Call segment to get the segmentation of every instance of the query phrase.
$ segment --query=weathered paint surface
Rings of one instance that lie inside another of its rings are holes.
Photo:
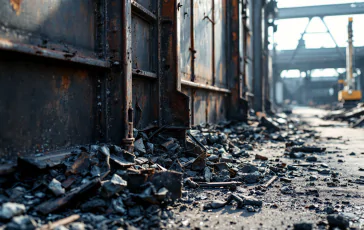
[[[27,154],[53,150],[81,144],[88,144],[98,139],[103,139],[104,132],[98,128],[102,115],[98,112],[104,107],[101,100],[99,105],[95,103],[100,95],[99,82],[103,77],[95,71],[91,72],[85,67],[81,68],[74,65],[66,65],[42,59],[35,61],[34,57],[25,55],[19,56],[8,52],[0,54],[0,83],[1,87],[0,94],[0,155],[11,158],[15,154]]]

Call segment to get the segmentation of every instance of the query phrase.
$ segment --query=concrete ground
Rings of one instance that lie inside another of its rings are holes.
[[[322,110],[311,108],[296,108],[293,115],[299,117],[308,123],[307,128],[316,130],[319,134],[320,138],[308,140],[311,144],[328,148],[325,154],[316,155],[319,161],[315,164],[326,163],[331,171],[338,172],[339,185],[335,187],[330,186],[331,176],[318,174],[316,170],[301,169],[291,178],[292,182],[288,184],[279,180],[275,181],[271,187],[261,194],[255,192],[255,196],[264,201],[263,207],[253,212],[249,212],[245,209],[237,209],[235,205],[230,205],[220,209],[202,211],[202,204],[215,199],[224,200],[231,192],[226,189],[199,189],[193,192],[194,202],[190,204],[183,204],[179,206],[180,212],[177,212],[175,227],[205,229],[293,229],[294,224],[303,222],[312,223],[315,229],[328,229],[327,220],[327,208],[331,206],[339,213],[345,213],[353,222],[354,229],[364,229],[364,186],[353,182],[364,175],[364,171],[359,171],[359,167],[364,167],[364,129],[353,129],[340,122],[332,121],[324,121],[318,118],[326,113]],[[257,153],[267,156],[271,159],[278,159],[288,164],[294,164],[294,160],[284,155],[285,142],[267,143],[251,152],[251,156]],[[236,193],[251,194],[256,190],[256,185],[238,187]],[[292,194],[283,194],[280,189],[284,186],[289,186],[296,191]],[[308,178],[312,175],[317,175],[318,180],[312,182]],[[344,161],[343,164],[337,161]]]

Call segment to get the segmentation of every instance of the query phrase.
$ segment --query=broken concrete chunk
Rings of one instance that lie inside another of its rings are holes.
[[[301,158],[305,156],[306,155],[302,152],[290,152],[290,157],[293,158]]]
[[[215,200],[213,201],[212,201],[204,205],[203,209],[205,210],[210,209],[216,209],[224,207],[226,204],[226,202],[225,201]]]
[[[204,178],[206,182],[210,182],[212,177],[212,173],[209,167],[205,167],[204,172]]]
[[[111,197],[117,193],[121,192],[127,185],[127,181],[123,180],[121,177],[116,174],[114,174],[111,179],[111,180],[104,182],[101,189],[101,195],[106,198],[107,198]]]
[[[232,162],[233,160],[233,159],[232,155],[229,154],[225,152],[221,154],[220,162]]]
[[[81,222],[73,222],[75,223],[71,223],[69,226],[69,230],[85,230],[85,224]]]
[[[146,149],[142,138],[140,138],[134,142],[134,149],[139,152],[145,154],[146,154]]]
[[[26,209],[24,205],[22,204],[7,202],[9,203],[5,203],[1,206],[0,213],[0,219],[6,219],[4,220],[10,219],[15,216],[20,215],[24,213]]]
[[[48,187],[53,193],[55,196],[59,196],[64,194],[65,193],[65,189],[63,188],[61,183],[57,180],[55,178],[49,183]]]

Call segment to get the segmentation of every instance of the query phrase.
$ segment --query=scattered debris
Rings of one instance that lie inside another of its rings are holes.
[[[300,121],[285,117],[273,117],[269,118],[262,116],[259,121],[255,116],[250,119],[252,124],[227,122],[216,125],[202,124],[187,131],[187,137],[184,141],[165,135],[164,129],[134,130],[136,140],[134,144],[135,152],[129,152],[116,145],[104,144],[85,146],[72,150],[28,157],[19,156],[17,165],[0,167],[0,176],[3,181],[4,189],[0,188],[0,221],[9,229],[90,229],[129,228],[140,225],[142,229],[162,228],[194,227],[194,223],[173,214],[177,208],[181,211],[201,207],[206,211],[230,207],[254,215],[266,207],[280,209],[286,200],[305,195],[307,199],[302,203],[302,207],[327,215],[330,226],[342,227],[347,225],[346,218],[336,215],[343,207],[323,206],[325,201],[320,201],[319,190],[314,186],[360,186],[364,181],[361,177],[350,180],[341,177],[337,169],[331,165],[332,161],[325,162],[325,157],[333,157],[331,150],[326,152],[326,147],[305,144],[318,138],[316,132],[302,127]],[[294,229],[313,229],[314,224],[305,222],[293,224]],[[266,144],[272,144],[268,152]],[[345,201],[339,204],[351,206]]]

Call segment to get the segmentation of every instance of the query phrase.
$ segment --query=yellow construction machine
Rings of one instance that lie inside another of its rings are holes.
[[[348,29],[348,45],[346,53],[346,80],[339,80],[338,84],[343,84],[343,90],[339,91],[338,95],[338,99],[339,101],[344,103],[344,107],[355,107],[358,102],[362,99],[362,94],[361,90],[357,90],[355,87],[355,80],[353,76],[353,48],[354,50],[353,43],[353,18],[351,17],[349,18]]]

